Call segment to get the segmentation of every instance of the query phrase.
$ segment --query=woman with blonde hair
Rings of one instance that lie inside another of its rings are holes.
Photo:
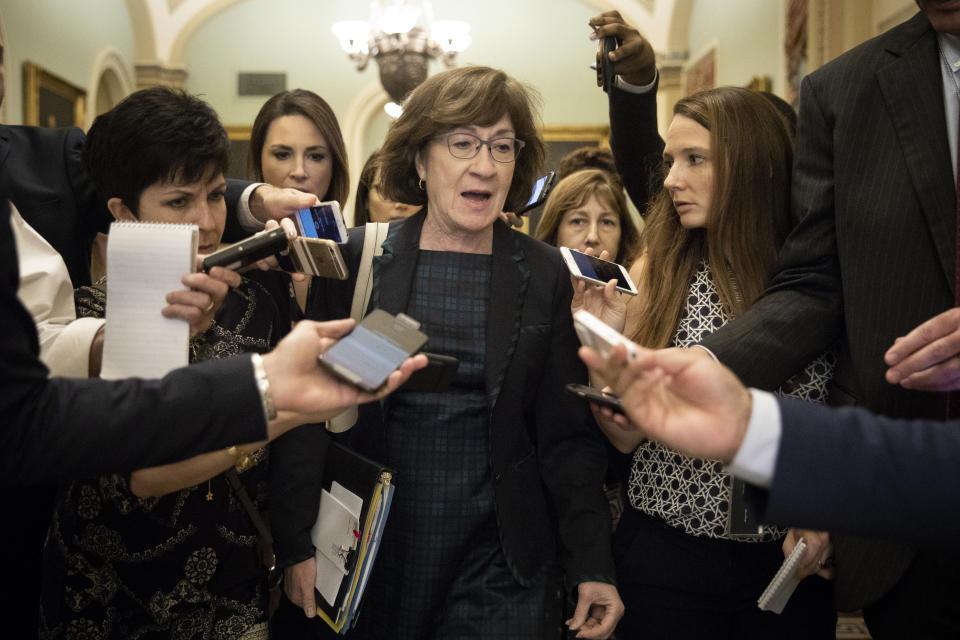
[[[591,248],[598,257],[603,249],[608,252],[608,259],[629,267],[635,258],[639,247],[639,231],[628,210],[622,187],[616,179],[605,171],[597,169],[584,169],[575,172],[559,181],[549,196],[534,234],[537,239],[556,246],[564,246],[581,251]]]

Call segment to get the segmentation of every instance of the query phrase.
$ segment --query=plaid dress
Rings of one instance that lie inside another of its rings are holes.
[[[489,407],[484,386],[485,338],[493,256],[421,250],[407,313],[419,321],[430,338],[424,350],[456,357],[460,363],[453,382],[445,393],[397,392],[388,398],[386,434],[387,464],[395,469],[397,489],[381,549],[358,622],[350,637],[387,638],[422,640],[428,638],[529,638],[537,635],[543,617],[544,588],[522,588],[513,577],[500,547],[489,466]]]

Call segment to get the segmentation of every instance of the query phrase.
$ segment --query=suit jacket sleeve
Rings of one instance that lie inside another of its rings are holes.
[[[244,239],[252,234],[241,227],[237,215],[237,210],[242,193],[251,184],[248,181],[235,179],[227,179],[227,189],[225,193],[225,200],[227,207],[227,213],[225,229],[222,240],[226,243],[230,243],[237,242]]]
[[[842,330],[842,291],[837,249],[833,194],[833,130],[816,94],[817,88],[808,78],[804,79],[801,93],[800,116],[793,176],[794,209],[798,222],[781,249],[776,276],[763,296],[744,314],[705,338],[702,343],[738,375],[745,385],[766,389],[775,389],[834,343]]]
[[[562,551],[561,559],[569,587],[587,581],[596,581],[615,584],[615,572],[611,555],[609,530],[610,522],[609,506],[602,492],[602,486],[607,466],[606,452],[602,436],[594,421],[586,403],[563,392],[563,386],[570,382],[587,382],[586,369],[577,355],[578,341],[575,334],[570,309],[572,290],[568,278],[560,276],[555,285],[551,342],[536,400],[537,447],[542,478],[556,510]],[[567,273],[560,264],[557,273]]]
[[[960,535],[960,512],[955,508],[960,501],[960,431],[957,424],[920,420],[896,420],[880,417],[858,408],[833,409],[789,399],[779,399],[783,430],[774,476],[762,520],[780,524],[867,534],[936,545],[953,546]]]
[[[99,196],[82,163],[82,152],[85,140],[85,135],[82,130],[77,127],[72,127],[64,139],[64,147],[63,154],[66,172],[77,206],[77,210],[81,216],[81,223],[86,231],[86,236],[92,239],[97,233],[107,233],[113,218],[106,206],[104,199]]]
[[[48,379],[48,370],[38,359],[38,338],[32,320],[17,298],[18,273],[9,216],[5,210],[0,218],[0,324],[4,329],[0,334],[0,457],[0,485],[37,484],[132,470],[167,463],[233,444],[262,440],[266,437],[265,423],[249,357],[215,361],[177,370],[158,382],[133,379],[121,381]]]
[[[609,95],[609,113],[611,130],[610,144],[616,166],[629,196],[642,216],[646,214],[649,200],[658,187],[664,144],[658,132],[656,98],[657,84],[650,91],[642,94],[635,94],[614,88]]]

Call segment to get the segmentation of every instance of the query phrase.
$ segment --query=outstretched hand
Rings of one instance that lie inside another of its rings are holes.
[[[626,322],[626,315],[627,299],[616,290],[617,281],[612,279],[602,286],[571,276],[571,281],[574,293],[571,303],[571,312],[574,313],[583,308],[619,332],[623,332]],[[603,250],[598,257],[602,260],[610,260],[608,250]],[[582,251],[588,255],[594,255],[594,249],[585,247]]]
[[[299,423],[321,421],[339,414],[347,407],[377,400],[391,393],[404,383],[414,371],[427,365],[427,357],[421,354],[406,359],[398,369],[391,373],[383,387],[375,392],[366,392],[334,376],[319,365],[317,357],[353,329],[355,322],[351,319],[324,322],[302,321],[269,353],[263,356],[263,363],[272,391],[277,410],[296,413]]]
[[[693,457],[719,459],[729,463],[740,447],[748,425],[752,407],[752,396],[730,370],[709,358],[687,349],[667,349],[656,351],[638,348],[637,356],[627,361],[625,347],[617,345],[607,360],[588,347],[581,347],[578,354],[594,374],[611,386],[619,397],[625,416],[614,415],[613,419],[623,428],[638,428],[646,436]]]

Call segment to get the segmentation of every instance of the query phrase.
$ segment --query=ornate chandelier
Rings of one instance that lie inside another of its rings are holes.
[[[469,23],[456,20],[434,20],[431,2],[423,2],[421,7],[413,6],[404,0],[379,0],[371,3],[369,22],[354,20],[333,23],[332,30],[351,60],[355,62],[359,72],[365,69],[371,56],[378,62],[381,84],[393,101],[398,106],[412,90],[426,79],[429,61],[440,57],[448,67],[454,66],[456,55],[466,49],[471,41]]]

